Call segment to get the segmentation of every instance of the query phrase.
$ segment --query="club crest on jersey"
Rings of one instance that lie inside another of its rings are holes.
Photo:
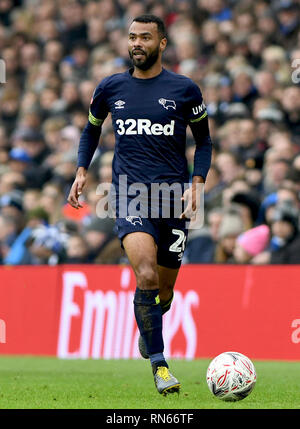
[[[131,224],[135,226],[138,222],[141,226],[142,224],[142,220],[140,216],[127,216],[126,219],[126,221],[130,222]]]
[[[123,109],[125,104],[125,101],[121,100],[119,100],[114,103],[115,104],[115,108],[118,109]]]
[[[160,98],[158,101],[160,105],[161,104],[165,109],[173,108],[172,109],[176,110],[176,104],[174,100],[169,100],[164,98]]]

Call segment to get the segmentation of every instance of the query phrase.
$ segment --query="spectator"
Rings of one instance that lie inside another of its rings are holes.
[[[58,40],[54,38],[51,38],[45,45],[43,54],[44,58],[45,61],[51,63],[56,67],[58,67],[63,58],[64,51],[64,47],[62,43]]]
[[[284,115],[285,115],[285,121],[296,142],[300,144],[300,111],[300,90],[299,86],[289,86],[284,89],[281,102]]]
[[[274,75],[269,71],[263,71],[265,70],[258,72],[257,72],[255,76],[255,85],[258,91],[258,95],[263,98],[265,97],[269,98],[271,96],[272,98],[272,93],[276,87],[277,83]]]
[[[279,27],[280,35],[280,40],[289,48],[294,47],[297,42],[297,38],[299,27],[299,23],[298,4],[291,0],[281,0],[277,3],[276,7],[278,14]]]
[[[183,263],[193,264],[204,263],[213,263],[215,255],[217,240],[218,242],[220,223],[221,225],[223,214],[223,210],[218,207],[209,211],[208,218],[208,225],[201,228],[190,231],[188,238],[184,255]]]
[[[11,171],[25,175],[25,172],[28,167],[28,163],[29,165],[32,161],[31,157],[25,149],[19,148],[14,148],[10,151],[9,156],[9,166]]]
[[[299,217],[299,213],[290,204],[286,203],[286,204],[279,205],[272,218],[272,223],[271,225],[273,237],[272,243],[278,248],[270,253],[270,264],[296,264],[300,263],[300,252]]]
[[[0,196],[11,191],[16,190],[21,190],[25,188],[25,179],[24,175],[20,172],[10,170],[8,166],[8,169],[1,175],[0,184]]]
[[[272,236],[269,250],[263,252],[255,257],[252,261],[256,264],[300,264],[300,245],[299,222],[299,211],[292,206],[289,202],[285,202],[278,205],[273,212],[270,222],[271,226]]]
[[[16,218],[12,217],[7,214],[0,213],[0,263],[3,264],[6,257],[12,245],[17,237],[18,231],[18,222]]]
[[[66,248],[66,254],[65,263],[72,264],[88,263],[89,262],[88,255],[88,246],[86,241],[82,235],[78,234],[74,234],[69,237],[67,241]]]
[[[222,180],[227,186],[231,184],[234,179],[242,177],[244,171],[243,167],[236,156],[231,152],[220,152],[216,157],[215,161],[217,166],[221,173]]]
[[[233,254],[237,237],[244,231],[245,227],[242,222],[241,218],[238,213],[233,211],[224,214],[219,228],[218,235],[218,239],[215,251],[214,262],[217,263],[234,263]]]
[[[114,220],[109,218],[102,219],[100,218],[96,218],[88,225],[84,229],[84,233],[87,243],[89,251],[89,258],[92,262],[97,258],[104,249],[109,242],[115,237],[114,228]]]
[[[15,189],[10,192],[1,196],[0,201],[0,207],[1,213],[15,219],[18,224],[18,229],[22,228],[24,211],[23,210],[23,192]]]
[[[54,224],[59,221],[62,217],[62,205],[64,200],[64,196],[62,191],[59,185],[55,183],[48,182],[43,188],[41,193],[40,202],[41,207],[48,213],[49,219],[50,224]]]
[[[232,203],[236,204],[239,208],[239,212],[246,229],[252,228],[256,223],[258,218],[260,203],[259,199],[251,193],[244,193],[240,192],[235,194],[231,200],[231,204]]]
[[[29,251],[30,257],[30,265],[38,265],[42,264],[53,265],[64,262],[65,258],[65,248],[68,238],[67,234],[61,232],[56,226],[46,225],[42,225],[32,230],[30,235],[26,243]]]
[[[222,194],[225,187],[224,183],[222,181],[221,173],[218,167],[214,164],[212,164],[207,177],[204,189],[204,198],[205,210],[208,212],[216,207],[220,206],[222,202]]]
[[[26,179],[26,186],[33,188],[41,188],[45,183],[51,179],[52,173],[51,169],[45,164],[45,161],[50,152],[44,141],[43,136],[39,133],[33,130],[26,129],[15,132],[14,139],[14,145],[17,146],[11,150],[11,157],[24,165],[19,167],[22,171]],[[16,167],[15,162],[12,168]],[[19,159],[15,158],[19,157]]]
[[[238,236],[233,253],[235,262],[242,264],[246,264],[251,263],[251,259],[257,255],[264,251],[268,244],[269,240],[269,227],[265,225],[261,225],[248,230],[245,232]]]
[[[13,243],[6,255],[3,261],[4,264],[9,265],[26,265],[32,263],[32,258],[28,249],[27,243],[31,236],[34,229],[39,227],[43,225],[48,225],[48,215],[41,207],[37,207],[29,210],[26,214],[26,223],[24,228],[16,238]]]
[[[40,206],[40,199],[41,193],[40,191],[36,189],[31,189],[29,188],[25,190],[23,196],[23,207],[25,211],[26,212],[31,211],[29,210],[35,209]]]
[[[272,152],[268,152],[266,155],[265,166],[265,174],[263,180],[264,193],[268,194],[276,191],[287,177],[290,169],[290,164],[288,160],[277,157],[276,153]],[[275,155],[273,160],[267,155]]]

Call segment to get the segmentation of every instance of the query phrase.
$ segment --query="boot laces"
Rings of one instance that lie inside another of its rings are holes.
[[[157,369],[157,375],[163,379],[165,381],[167,381],[171,379],[169,372],[167,367],[162,366]]]

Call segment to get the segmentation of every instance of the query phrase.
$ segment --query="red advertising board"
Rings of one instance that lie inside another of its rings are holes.
[[[60,309],[60,299],[59,274],[56,267],[40,266],[42,267],[0,267],[0,318],[5,326],[5,342],[0,343],[0,354],[26,354],[51,355],[55,354],[57,340],[58,320]]]
[[[72,266],[0,267],[0,354],[50,355],[65,358],[139,358],[137,345],[138,333],[134,317],[132,302],[135,288],[135,277],[129,266],[72,265]],[[181,267],[171,310],[164,315],[165,356],[192,359],[204,357],[213,357],[222,352],[231,350],[238,351],[255,359],[300,360],[300,266],[274,266],[193,265]]]

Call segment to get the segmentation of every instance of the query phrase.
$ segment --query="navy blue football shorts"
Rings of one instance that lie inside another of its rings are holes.
[[[152,235],[158,248],[157,253],[157,264],[169,268],[179,268],[181,264],[185,248],[188,232],[187,225],[187,221],[177,218],[143,218],[139,216],[128,216],[125,218],[116,218],[116,224],[119,238],[121,242],[121,246],[123,249],[122,241],[126,235],[135,232],[144,232]]]

